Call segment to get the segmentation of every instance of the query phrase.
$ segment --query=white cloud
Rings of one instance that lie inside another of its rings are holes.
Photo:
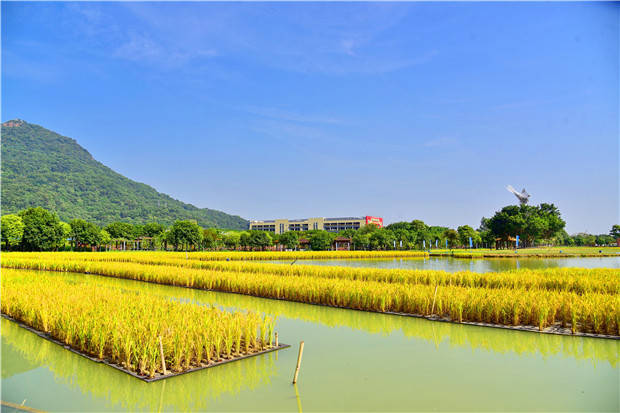
[[[410,44],[410,39],[390,35],[389,31],[400,25],[413,6],[405,4],[302,4],[291,6],[276,4],[234,4],[187,3],[181,4],[155,3],[83,4],[68,6],[68,10],[79,17],[78,29],[95,44],[103,47],[96,48],[113,57],[138,62],[155,63],[164,68],[188,65],[195,59],[207,59],[218,57],[252,60],[264,66],[295,72],[340,75],[352,73],[372,74],[389,72],[429,62],[438,53],[412,43],[403,54],[403,43]],[[348,15],[345,20],[342,13],[333,13],[336,8]]]
[[[137,61],[146,59],[159,58],[164,54],[160,45],[144,34],[132,33],[128,35],[129,39],[115,50],[113,54],[115,57],[119,57],[125,59]]]
[[[239,107],[238,109],[258,116],[278,120],[305,123],[332,124],[340,124],[344,121],[333,117],[301,113],[289,110],[271,107],[247,106],[243,107]]]

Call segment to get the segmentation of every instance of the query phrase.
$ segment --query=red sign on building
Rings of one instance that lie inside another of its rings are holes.
[[[366,225],[373,224],[377,226],[378,228],[382,228],[383,226],[383,219],[380,217],[367,216],[365,217],[366,223]]]

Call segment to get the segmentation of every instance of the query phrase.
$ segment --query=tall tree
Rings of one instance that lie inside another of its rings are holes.
[[[222,239],[222,235],[221,231],[215,228],[209,228],[203,230],[203,244],[206,249],[217,249],[221,244]]]
[[[331,234],[326,231],[316,231],[311,235],[309,240],[311,249],[315,251],[321,251],[330,250],[332,242],[333,239]]]
[[[152,237],[156,237],[157,236],[165,231],[165,226],[159,223],[155,222],[151,222],[146,224],[142,227],[142,232],[144,236]]]
[[[112,239],[109,233],[104,229],[103,228],[100,232],[100,245],[106,245],[110,243]]]
[[[468,225],[458,226],[457,230],[459,241],[461,246],[469,247],[469,238],[472,238],[472,243],[477,244],[481,241],[480,236],[477,231],[476,231],[470,226]]]
[[[449,228],[441,226],[429,226],[428,231],[428,236],[429,240],[433,246],[436,240],[438,244],[443,243],[444,239],[444,235],[445,231]]]
[[[566,224],[564,220],[561,218],[561,214],[558,208],[553,204],[541,203],[539,207],[539,214],[546,222],[542,235],[543,239],[550,239],[556,236],[564,229]]]
[[[393,231],[399,230],[410,231],[411,231],[411,223],[407,222],[396,222],[388,225],[385,228],[389,229]]]
[[[424,241],[430,241],[428,235],[428,231],[429,227],[421,220],[413,220],[410,225],[410,233],[413,239],[413,243],[418,247],[422,247]]]
[[[174,222],[169,232],[169,239],[171,243],[177,250],[181,247],[185,249],[195,248],[199,246],[202,240],[202,230],[195,221],[187,220],[180,220]]]
[[[112,238],[112,239],[116,239],[133,240],[136,238],[133,225],[128,223],[122,222],[114,222],[107,225],[105,228]]]
[[[297,232],[295,231],[287,231],[280,236],[280,243],[286,247],[284,248],[291,249],[295,249],[298,247],[299,243],[299,237]]]
[[[549,240],[560,234],[566,223],[562,220],[559,209],[552,204],[543,204],[536,206],[525,205],[517,206],[513,205],[504,207],[489,219],[483,218],[481,223],[492,232],[494,236],[506,241],[510,237],[518,235],[532,245],[535,241],[544,239]]]
[[[240,244],[240,236],[241,234],[237,232],[231,232],[227,233],[223,233],[223,241],[226,248],[235,250]]]
[[[370,237],[369,234],[358,230],[353,236],[352,239],[352,243],[355,250],[363,250],[369,248],[370,241]]]
[[[0,227],[2,241],[5,245],[6,250],[10,250],[10,247],[17,245],[21,242],[23,236],[24,230],[24,224],[20,216],[13,214],[8,214],[1,217],[1,229]]]
[[[586,233],[579,233],[577,234],[572,236],[572,237],[574,241],[574,245],[579,246],[594,246],[596,243],[596,236]]]
[[[394,240],[396,240],[397,246],[401,246],[400,245],[401,240],[403,248],[409,248],[413,246],[413,238],[408,230],[401,227],[393,227],[390,229],[386,227],[386,229],[391,230]]]
[[[245,231],[244,231],[240,233],[239,240],[239,245],[243,248],[248,248],[251,246],[250,243],[250,236],[249,232]]]
[[[449,247],[452,248],[456,246],[458,242],[459,238],[459,234],[456,230],[452,229],[446,229],[443,234],[444,238],[448,240]]]
[[[69,223],[71,227],[70,237],[75,247],[82,245],[97,246],[101,241],[101,229],[93,223],[80,219],[74,219]]]
[[[255,230],[249,232],[249,245],[253,248],[263,250],[267,247],[272,246],[272,240],[271,236],[267,233],[263,231],[253,231]]]
[[[374,250],[383,250],[392,249],[394,246],[395,237],[392,231],[386,229],[370,232],[370,248]]]
[[[604,246],[614,244],[616,241],[616,239],[610,235],[606,234],[600,234],[596,236],[596,245],[600,246]]]
[[[56,249],[64,242],[64,230],[57,215],[40,207],[26,209],[19,213],[24,225],[24,230],[21,243],[22,247],[26,250],[37,251],[44,251]]]

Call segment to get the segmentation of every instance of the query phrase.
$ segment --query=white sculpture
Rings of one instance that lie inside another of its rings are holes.
[[[516,190],[510,185],[509,184],[506,188],[509,192],[513,193],[519,200],[521,204],[522,205],[523,205],[527,204],[529,200],[530,194],[527,193],[525,189],[523,189],[520,193]]]

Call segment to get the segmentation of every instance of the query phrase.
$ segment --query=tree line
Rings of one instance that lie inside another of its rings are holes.
[[[360,250],[417,249],[441,248],[498,247],[512,246],[516,235],[520,235],[520,246],[553,245],[581,246],[612,245],[620,236],[620,225],[614,225],[608,234],[582,234],[568,235],[564,229],[565,224],[557,207],[544,203],[537,206],[506,206],[489,218],[482,218],[480,227],[476,229],[468,225],[459,226],[455,229],[441,226],[430,226],[419,220],[392,223],[381,229],[371,224],[356,230],[351,229],[333,233],[322,230],[290,231],[280,234],[252,230],[240,231],[202,228],[193,220],[178,220],[168,227],[156,222],[141,225],[124,222],[113,222],[103,227],[81,219],[74,219],[67,223],[60,220],[57,214],[40,207],[29,208],[18,213],[5,215],[1,219],[1,240],[6,251],[12,249],[28,251],[115,249],[210,250],[225,249],[262,250],[277,246],[288,249],[297,249],[302,246],[314,250],[330,250],[336,237],[345,237],[351,240],[352,249]]]

